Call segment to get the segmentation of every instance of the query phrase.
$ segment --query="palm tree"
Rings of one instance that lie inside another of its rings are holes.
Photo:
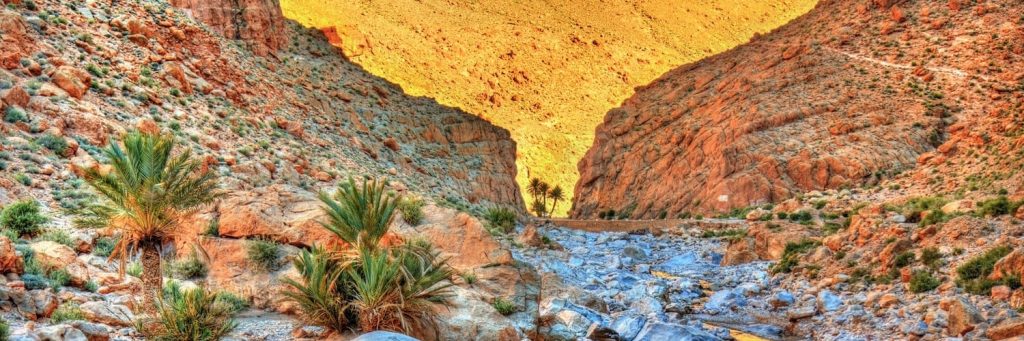
[[[545,208],[547,206],[548,192],[550,188],[549,184],[545,182],[541,182],[539,189],[541,200],[544,204]]]
[[[154,312],[157,294],[162,291],[162,281],[160,247],[177,227],[201,208],[220,197],[216,174],[203,170],[200,161],[192,159],[189,149],[174,156],[175,141],[173,136],[156,133],[131,132],[122,137],[121,144],[113,143],[103,152],[110,161],[110,171],[106,172],[97,167],[85,171],[84,178],[100,195],[102,201],[89,209],[81,223],[95,227],[112,227],[121,231],[121,237],[109,258],[119,258],[123,272],[125,259],[141,249],[142,280],[147,309]]]
[[[387,231],[394,218],[394,213],[401,198],[389,193],[385,194],[386,179],[376,179],[364,181],[363,185],[358,187],[353,179],[349,178],[348,183],[340,185],[338,192],[332,197],[322,191],[319,195],[320,199],[324,204],[324,211],[328,216],[328,221],[320,224],[350,245],[374,249],[378,246],[378,242]]]
[[[553,200],[551,208],[549,215],[553,215],[558,202],[565,199],[564,194],[562,188],[558,185],[557,185],[548,192],[548,196]]]
[[[529,183],[527,188],[527,192],[533,196],[534,201],[537,201],[540,195],[541,191],[541,187],[542,181],[538,178],[532,178]]]

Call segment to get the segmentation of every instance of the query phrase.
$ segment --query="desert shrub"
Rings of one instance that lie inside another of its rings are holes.
[[[918,197],[912,198],[903,204],[898,206],[887,206],[886,209],[890,211],[895,211],[906,217],[908,223],[920,223],[922,213],[929,211],[932,213],[937,212],[941,212],[941,207],[949,201],[941,197],[936,197],[928,196],[926,197]]]
[[[5,229],[9,229],[15,231],[20,236],[26,235],[33,236],[41,230],[41,226],[49,220],[42,214],[38,203],[31,200],[22,200],[6,206],[0,214],[0,225]]]
[[[516,311],[516,307],[514,303],[502,297],[496,297],[492,303],[492,305],[495,309],[497,311],[501,314],[506,316],[511,314]]]
[[[143,271],[143,267],[141,263],[137,262],[131,262],[133,263],[128,264],[127,268],[125,271],[127,274],[136,277],[141,277]]]
[[[799,222],[807,222],[812,220],[813,218],[811,212],[802,210],[802,211],[797,212],[789,214],[789,219],[790,221]]]
[[[503,207],[490,207],[485,213],[484,217],[490,224],[492,226],[506,233],[511,231],[515,228],[516,220],[516,213],[510,209]]]
[[[8,340],[8,339],[10,335],[10,328],[9,323],[5,320],[7,319],[0,319],[0,340],[4,340],[4,341]]]
[[[34,141],[39,145],[55,153],[63,153],[68,147],[68,145],[64,138],[51,134],[46,134]]]
[[[991,287],[1005,283],[1002,281],[995,281],[987,278],[993,271],[995,263],[1013,250],[1007,246],[998,246],[985,251],[985,252],[970,259],[958,267],[956,270],[958,276],[956,284],[968,292],[979,295],[987,295]],[[1011,277],[1012,276],[1004,276],[1004,280]]]
[[[921,293],[933,290],[941,284],[940,280],[934,277],[929,271],[921,270],[917,270],[912,273],[909,285],[910,290],[915,293]]]
[[[703,232],[701,236],[703,238],[721,238],[732,241],[741,239],[747,235],[747,229],[725,229],[723,230],[708,230]]]
[[[92,280],[89,281],[84,284],[83,290],[84,288],[86,291],[96,293],[99,289],[99,284],[96,282]]]
[[[52,228],[47,230],[37,238],[40,240],[50,241],[67,246],[74,248],[74,243],[70,235],[65,230]]]
[[[108,237],[99,237],[96,241],[93,248],[92,253],[97,256],[104,257],[109,257],[112,253],[114,249],[118,242],[116,239]]]
[[[84,315],[78,304],[73,302],[66,302],[62,304],[54,311],[50,317],[50,323],[57,324],[69,321],[84,320]]]
[[[227,292],[220,292],[216,294],[216,303],[223,304],[228,307],[232,313],[237,313],[249,308],[250,304],[247,300],[233,293]]]
[[[271,240],[257,239],[246,241],[246,247],[247,257],[254,267],[263,271],[269,271],[276,268],[279,257],[279,245]]]
[[[895,267],[902,268],[912,264],[916,260],[916,256],[913,252],[909,251],[908,252],[904,252],[900,254],[895,258],[894,263]]]
[[[472,285],[477,282],[477,277],[475,273],[473,272],[465,272],[460,274],[460,276],[466,283],[467,284]]]
[[[44,277],[38,274],[26,273],[21,276],[21,280],[22,280],[27,290],[39,290],[47,288],[50,286],[49,281]]]
[[[207,264],[201,259],[195,251],[193,251],[190,256],[184,259],[176,261],[171,264],[171,272],[177,277],[181,279],[192,279],[205,277],[208,272]]]
[[[927,213],[919,222],[919,226],[924,227],[935,224],[940,223],[947,221],[952,217],[941,210],[932,210]]]
[[[788,219],[788,213],[786,212],[778,212],[776,215],[778,219],[783,220]]]
[[[772,273],[788,273],[799,264],[799,257],[821,244],[818,241],[809,239],[804,239],[798,242],[788,242],[785,247],[783,255],[781,257],[779,262],[774,265],[770,269]]]
[[[63,269],[54,269],[48,272],[47,276],[51,285],[55,290],[59,290],[60,288],[65,286],[70,283],[71,277],[70,273]]]
[[[27,122],[29,121],[27,114],[22,110],[16,107],[12,106],[8,106],[5,111],[4,121],[8,123]]]
[[[417,198],[411,198],[407,197],[399,201],[398,209],[401,213],[403,220],[410,225],[415,226],[422,222],[424,216],[423,209],[426,203],[422,200]]]
[[[941,260],[943,256],[939,250],[935,247],[930,247],[922,250],[920,258],[921,262],[926,265],[930,267],[936,267]]]
[[[218,301],[218,294],[202,288],[196,288],[188,290],[182,290],[176,286],[164,289],[164,294],[159,297],[155,303],[157,313],[155,318],[146,318],[136,321],[136,330],[140,331],[147,339],[162,341],[176,341],[180,340],[201,341],[212,341],[219,340],[231,332],[237,324],[232,320],[233,308],[228,304]]]
[[[203,234],[207,236],[215,237],[219,237],[219,219],[215,217],[215,218],[211,220],[208,224],[206,229]]]
[[[1022,203],[1011,201],[1005,196],[998,196],[1000,197],[979,202],[977,204],[976,214],[980,216],[997,216],[1009,214],[1015,212]]]

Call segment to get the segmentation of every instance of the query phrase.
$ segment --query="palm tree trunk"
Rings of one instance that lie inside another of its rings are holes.
[[[549,212],[549,217],[552,217],[557,205],[558,200],[557,199],[553,199],[552,206]]]
[[[143,284],[143,296],[144,300],[143,305],[146,312],[155,313],[157,295],[162,294],[162,276],[161,259],[159,249],[160,243],[157,241],[146,241],[141,244],[141,263],[143,270],[141,275],[141,279]]]

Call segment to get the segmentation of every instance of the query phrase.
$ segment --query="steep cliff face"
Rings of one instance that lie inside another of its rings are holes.
[[[0,153],[33,148],[30,141],[63,141],[67,149],[53,151],[51,157],[4,162],[0,202],[28,196],[45,197],[47,193],[36,190],[68,181],[78,167],[89,167],[102,157],[99,148],[126,129],[157,129],[175,134],[182,145],[206,160],[206,166],[222,174],[225,189],[241,192],[283,183],[309,192],[327,188],[350,176],[388,176],[395,190],[460,204],[502,205],[522,210],[523,205],[515,180],[515,145],[508,132],[464,111],[441,105],[429,98],[408,96],[398,86],[372,75],[343,57],[320,33],[283,20],[276,2],[211,1],[178,4],[192,7],[191,15],[164,2],[124,3],[113,6],[95,3],[56,4],[36,2],[63,18],[60,23],[29,24],[32,12],[0,11],[3,44],[0,48],[0,112],[11,112],[12,118],[0,123]],[[220,36],[219,31],[242,30],[237,36],[249,44],[240,44]],[[245,20],[225,20],[224,13],[241,13]],[[23,173],[25,186],[8,180]],[[264,57],[257,56],[262,51],[277,51]],[[192,18],[205,20],[210,30]]]
[[[680,0],[634,0],[612,1],[582,0],[500,0],[476,1],[413,0],[281,0],[285,15],[307,26],[324,29],[349,58],[376,74],[403,86],[408,92],[437,99],[440,103],[463,108],[509,130],[519,146],[519,184],[525,186],[533,176],[563,188],[568,198],[578,177],[574,167],[594,139],[594,127],[601,122],[602,115],[631,95],[634,87],[646,84],[672,68],[728,49],[749,39],[753,34],[770,30],[808,11],[817,0],[726,0],[704,1]],[[557,215],[563,215],[568,205],[559,205]]]
[[[969,4],[958,1],[832,1],[821,1],[814,10],[779,29],[725,53],[671,71],[649,85],[643,87],[619,108],[610,111],[597,129],[594,145],[577,165],[582,176],[576,187],[573,216],[594,217],[614,209],[618,215],[650,218],[690,212],[720,212],[739,207],[776,201],[807,191],[869,185],[906,170],[907,185],[924,188],[981,172],[975,152],[1006,160],[991,148],[1015,136],[1004,132],[1019,128],[1021,82],[1022,24],[1020,1],[989,1]],[[941,167],[944,178],[919,171]],[[985,138],[962,137],[966,130]]]
[[[278,0],[169,0],[173,6],[184,9],[187,14],[211,27],[224,36],[230,39],[240,39],[249,43],[252,50],[258,55],[265,55],[278,50],[288,45],[285,22]]]

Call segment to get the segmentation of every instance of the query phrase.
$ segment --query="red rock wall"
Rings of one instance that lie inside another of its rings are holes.
[[[276,51],[286,45],[288,40],[284,23],[284,19],[278,0],[170,0],[172,5],[183,9],[198,21],[202,22],[228,38],[247,41],[256,55],[266,55]]]
[[[723,212],[733,208],[778,201],[806,191],[872,184],[900,171],[915,168],[922,153],[928,155],[950,137],[949,125],[977,124],[993,110],[987,105],[1003,105],[1012,110],[1005,94],[998,91],[1021,78],[1020,68],[1011,67],[1022,51],[997,47],[1021,40],[1020,1],[997,1],[955,11],[944,2],[908,1],[899,2],[859,1],[824,1],[806,15],[777,30],[727,52],[669,72],[608,113],[597,129],[593,146],[578,164],[581,178],[576,187],[572,217],[591,218],[607,210],[631,211],[633,217],[651,218],[664,214],[670,218],[681,212]],[[977,37],[972,31],[1001,31],[999,38]],[[985,67],[984,60],[999,60],[1000,69]]]

